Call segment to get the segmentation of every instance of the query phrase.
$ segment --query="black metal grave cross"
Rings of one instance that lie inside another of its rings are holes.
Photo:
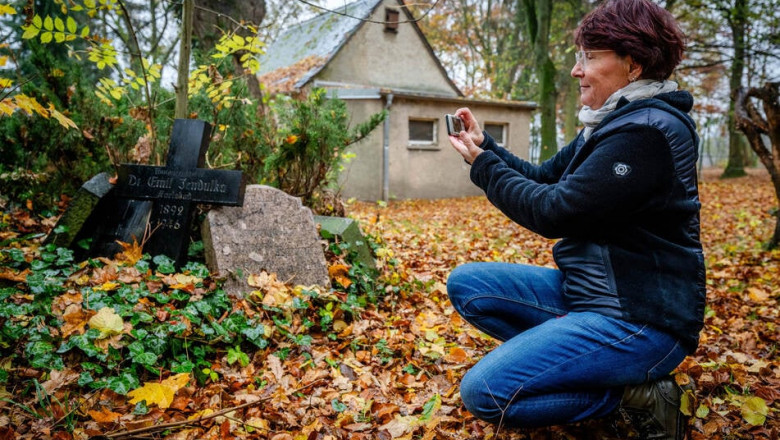
[[[116,187],[117,196],[122,198],[148,200],[153,202],[149,223],[152,232],[144,246],[144,251],[152,255],[164,254],[174,259],[179,267],[186,261],[190,229],[194,212],[194,204],[201,203],[219,205],[239,206],[243,204],[244,186],[241,171],[204,169],[205,157],[210,138],[211,126],[203,121],[191,119],[175,119],[165,167],[128,164],[122,164],[119,169]]]

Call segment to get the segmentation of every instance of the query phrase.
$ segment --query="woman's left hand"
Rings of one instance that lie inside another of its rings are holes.
[[[476,145],[466,131],[461,131],[458,136],[450,135],[449,138],[450,142],[457,152],[461,154],[468,164],[472,164],[476,157],[484,151],[483,149]]]

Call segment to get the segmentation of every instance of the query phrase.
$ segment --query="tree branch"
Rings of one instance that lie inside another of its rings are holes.
[[[146,96],[149,115],[149,128],[152,138],[153,145],[157,145],[157,139],[156,130],[154,122],[154,107],[150,92],[149,79],[140,51],[141,49],[132,23],[130,19],[130,15],[123,0],[118,0],[118,4],[123,12],[123,16],[134,44],[137,53],[131,55],[137,57],[144,80],[144,91]]]

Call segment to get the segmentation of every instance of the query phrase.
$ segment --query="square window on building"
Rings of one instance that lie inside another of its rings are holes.
[[[409,119],[409,145],[432,145],[436,144],[436,120],[416,119]]]
[[[484,123],[484,129],[496,142],[500,146],[505,146],[506,138],[507,124],[493,123]]]
[[[397,9],[387,8],[385,10],[385,31],[394,33],[398,31],[399,21],[399,12]]]

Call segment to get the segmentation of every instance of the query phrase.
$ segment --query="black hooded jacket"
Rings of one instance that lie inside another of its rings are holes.
[[[705,267],[699,235],[699,203],[696,170],[698,138],[693,120],[688,116],[694,101],[688,92],[678,91],[631,102],[622,97],[616,109],[599,124],[586,142],[582,133],[552,158],[537,166],[518,158],[499,146],[486,134],[482,147],[485,151],[474,160],[470,175],[472,181],[484,190],[489,200],[515,222],[548,238],[562,238],[554,247],[554,258],[564,277],[563,294],[571,311],[592,311],[632,321],[647,323],[672,334],[691,352],[695,350],[703,323],[705,299]]]

